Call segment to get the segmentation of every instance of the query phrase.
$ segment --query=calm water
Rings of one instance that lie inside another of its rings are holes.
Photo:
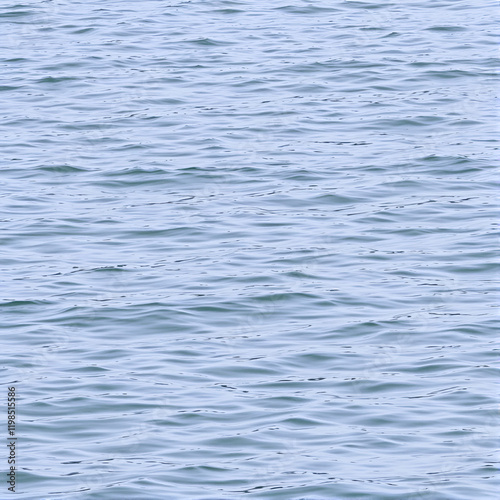
[[[339,499],[485,500],[498,498],[498,393],[496,309],[498,192],[496,188],[498,96],[496,32],[499,11],[497,1],[421,0],[391,3],[330,0],[32,1],[1,3],[1,163],[0,177],[2,377],[4,395],[13,384],[18,393],[17,499],[241,500],[260,499],[312,500]],[[3,480],[0,498],[13,498]],[[2,436],[7,436],[6,410],[2,419]]]

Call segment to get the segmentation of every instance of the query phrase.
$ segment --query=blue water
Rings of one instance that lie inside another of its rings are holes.
[[[328,0],[99,1],[39,0],[0,4],[1,129],[0,256],[3,402],[11,385],[17,390],[16,496],[1,483],[0,498],[39,499],[235,500],[248,499],[324,500],[337,499],[485,500],[498,498],[498,255],[498,1],[418,0],[398,3]],[[7,411],[1,432],[7,438]]]

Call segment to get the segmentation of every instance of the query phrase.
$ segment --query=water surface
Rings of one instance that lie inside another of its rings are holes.
[[[19,398],[17,499],[303,499],[379,499],[446,500],[495,499],[499,488],[497,355],[498,191],[494,184],[498,156],[497,3],[489,0],[386,3],[345,1],[86,1],[2,3],[1,78],[1,316],[4,386],[15,385]]]

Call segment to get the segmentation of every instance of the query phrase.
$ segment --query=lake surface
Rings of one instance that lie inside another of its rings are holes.
[[[1,166],[0,173],[2,378],[5,402],[8,387],[15,386],[17,395],[17,499],[317,500],[336,499],[486,500],[498,498],[498,336],[498,116],[497,2],[456,0],[391,2],[278,0],[106,1],[51,1],[1,2]],[[0,498],[14,498],[4,481]],[[3,414],[2,435],[7,436],[7,411]]]

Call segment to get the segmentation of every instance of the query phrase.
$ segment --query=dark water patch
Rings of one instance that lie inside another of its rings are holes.
[[[286,13],[290,14],[309,15],[320,15],[322,14],[338,12],[340,9],[334,7],[318,6],[313,5],[305,6],[288,5],[286,6],[275,7],[275,10]]]
[[[9,86],[4,85],[0,86],[0,91],[11,91],[16,90],[22,88],[22,86]]]
[[[37,169],[42,171],[49,172],[65,174],[69,174],[81,172],[88,172],[88,169],[72,165],[46,165],[44,166],[39,166]]]
[[[458,32],[467,31],[467,28],[462,26],[432,26],[434,27],[427,28],[425,29],[429,31],[440,32]]]
[[[64,77],[65,76],[58,77],[48,76],[38,80],[36,83],[56,83],[68,81],[75,81],[79,79],[77,78],[68,76]]]
[[[14,18],[32,16],[36,14],[36,11],[26,10],[9,10],[11,11],[6,11],[0,12],[0,18]],[[11,7],[9,9],[24,8],[29,6],[20,5]]]

